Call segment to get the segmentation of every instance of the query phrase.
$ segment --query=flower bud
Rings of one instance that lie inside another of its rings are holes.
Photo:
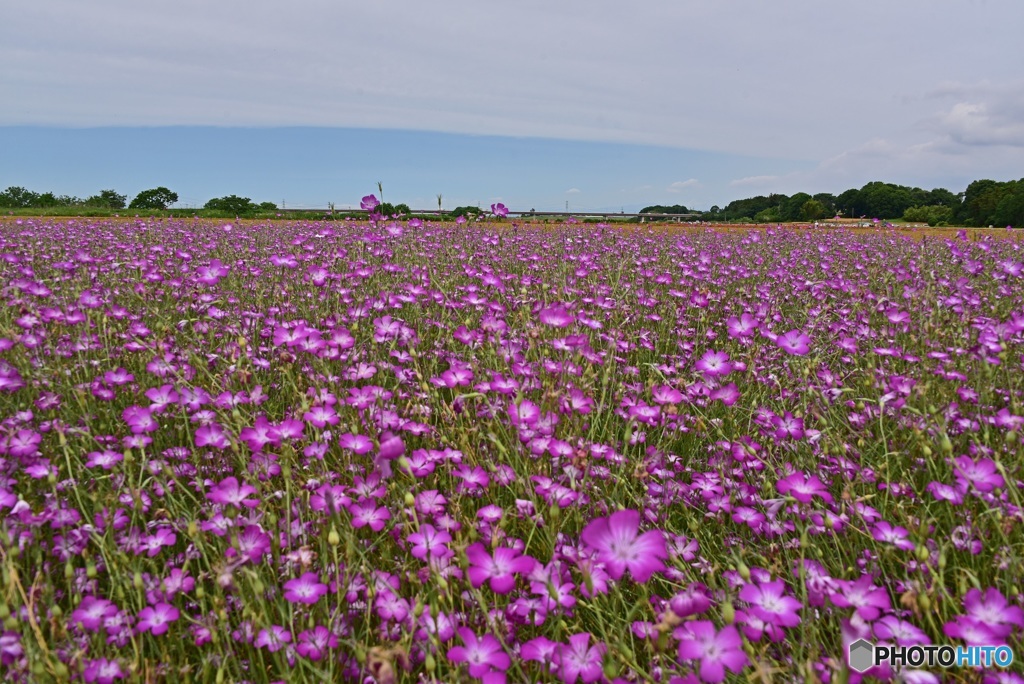
[[[333,525],[328,534],[327,540],[329,544],[333,547],[337,547],[340,543],[340,535]]]
[[[723,622],[724,624],[729,625],[733,624],[735,620],[735,609],[731,601],[727,601],[722,604],[721,610]]]

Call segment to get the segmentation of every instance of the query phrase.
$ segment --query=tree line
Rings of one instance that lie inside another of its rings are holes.
[[[789,196],[782,194],[761,195],[732,201],[724,207],[714,206],[708,211],[689,210],[683,205],[655,205],[643,208],[640,213],[693,213],[707,221],[760,222],[813,221],[836,216],[855,218],[901,219],[911,222],[922,222],[934,225],[1003,226],[1007,225],[1024,226],[1024,179],[1016,181],[975,180],[963,192],[956,194],[944,188],[928,190],[877,181],[867,183],[860,189],[849,189],[838,195],[827,193],[810,194],[802,192]]]

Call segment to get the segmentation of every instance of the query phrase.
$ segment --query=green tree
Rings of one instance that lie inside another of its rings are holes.
[[[800,215],[803,220],[808,221],[816,221],[829,215],[829,211],[821,201],[811,198],[802,204],[800,210]]]
[[[88,198],[84,202],[85,206],[94,207],[104,207],[114,209],[121,209],[125,208],[128,196],[117,193],[115,190],[109,189],[107,190],[101,190],[99,193]]]
[[[992,223],[999,226],[1008,225],[1019,227],[1024,227],[1024,178],[1018,181],[1006,184],[1012,186],[999,202],[995,209]]]
[[[260,210],[267,211],[276,211],[278,208],[276,204],[272,202],[266,201],[259,204],[258,207]]]
[[[801,211],[804,204],[813,199],[810,194],[803,192],[799,192],[787,199],[781,206],[781,220],[786,221],[796,221],[802,219]]]
[[[947,225],[954,220],[954,212],[952,208],[941,205],[930,205],[928,206],[916,206],[908,208],[903,215],[903,220],[910,222],[921,223],[926,223],[930,226]]]
[[[220,211],[238,216],[244,214],[250,213],[256,210],[257,206],[253,204],[250,198],[233,195],[223,197],[213,198],[204,205],[204,209]]]
[[[39,194],[18,186],[10,186],[0,194],[0,206],[10,208],[23,208],[35,206],[39,198]]]
[[[162,186],[161,186],[156,188],[145,190],[138,193],[129,205],[129,208],[136,209],[165,209],[170,205],[178,201],[178,194]]]

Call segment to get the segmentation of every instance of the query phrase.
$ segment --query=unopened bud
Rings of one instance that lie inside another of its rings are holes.
[[[329,544],[333,547],[337,547],[340,543],[340,536],[337,530],[332,526],[328,534],[327,540]]]
[[[727,601],[722,604],[721,610],[723,622],[724,624],[729,625],[733,624],[735,620],[735,609],[731,601]]]

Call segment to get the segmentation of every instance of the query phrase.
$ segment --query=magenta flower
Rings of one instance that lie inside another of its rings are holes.
[[[790,496],[803,503],[808,503],[816,496],[828,502],[832,502],[833,498],[822,481],[815,475],[808,476],[800,472],[796,472],[778,481],[776,487],[781,494]]]
[[[497,639],[488,634],[478,637],[470,628],[462,627],[456,630],[464,645],[450,648],[447,654],[448,659],[453,662],[467,664],[469,674],[474,677],[482,677],[493,670],[505,671],[511,666],[511,658],[505,653]]]
[[[579,633],[569,637],[568,644],[559,644],[554,655],[554,660],[558,665],[558,673],[562,681],[566,684],[574,684],[579,678],[586,684],[600,680],[603,676],[602,661],[606,648],[604,644],[589,645],[591,633]]]
[[[254,486],[246,484],[240,484],[236,478],[232,476],[224,479],[205,495],[208,500],[219,504],[239,507],[243,506],[253,508],[259,504],[259,499],[249,497],[257,492]]]
[[[681,630],[682,636],[678,645],[678,657],[682,660],[700,660],[699,675],[702,681],[716,684],[724,680],[727,671],[738,672],[750,662],[743,650],[742,639],[734,626],[728,625],[718,632],[711,621],[692,621],[685,624]]]
[[[575,317],[561,304],[551,305],[540,310],[538,317],[543,324],[558,328],[562,328],[570,325],[575,321]]]
[[[739,318],[732,316],[727,319],[726,323],[729,336],[734,339],[752,337],[755,333],[758,327],[757,321],[750,313],[743,313]]]
[[[996,488],[1005,487],[1005,482],[1002,476],[998,473],[995,463],[992,459],[985,458],[975,461],[968,456],[964,455],[954,459],[954,470],[959,484],[965,489],[970,486],[982,493],[989,492]]]
[[[627,569],[636,582],[646,582],[653,573],[664,571],[665,567],[661,559],[667,558],[668,554],[664,534],[659,530],[652,530],[638,536],[640,516],[639,511],[628,509],[591,521],[584,529],[580,538],[597,553],[598,560],[613,579],[619,580]]]
[[[97,631],[103,624],[105,620],[117,614],[118,610],[117,606],[108,600],[91,596],[84,597],[79,605],[70,615],[70,625],[80,625],[84,629],[91,632]]]
[[[491,205],[491,210],[493,215],[497,217],[505,217],[508,215],[509,211],[504,204],[499,202]]]
[[[155,605],[145,608],[138,613],[137,618],[136,628],[139,633],[149,631],[153,636],[158,636],[167,632],[169,628],[169,624],[177,620],[181,613],[174,607],[165,603],[159,603]]]
[[[526,574],[532,571],[537,564],[536,560],[529,556],[522,556],[519,551],[505,547],[494,548],[493,556],[487,552],[486,547],[478,541],[466,549],[466,555],[471,565],[467,571],[473,587],[478,588],[487,580],[490,587],[496,594],[507,594],[515,587],[515,574]]]
[[[372,194],[362,197],[360,204],[361,209],[372,212],[374,210],[380,205],[380,201]]]
[[[320,598],[328,592],[328,586],[320,582],[318,577],[315,573],[307,572],[298,578],[290,580],[284,584],[284,588],[285,592],[284,599],[291,603],[303,603],[309,605],[316,603]]]
[[[739,593],[739,598],[748,603],[750,612],[766,623],[783,627],[793,627],[801,622],[800,611],[803,607],[800,601],[786,594],[785,584],[781,579],[757,584],[746,584]]]
[[[451,536],[446,532],[436,530],[432,525],[425,524],[420,526],[420,531],[409,535],[408,541],[412,546],[410,552],[415,558],[424,559],[431,557],[443,557],[449,552],[447,545],[451,540]]]
[[[339,444],[341,448],[353,451],[355,454],[360,455],[370,452],[374,449],[374,444],[368,437],[361,435],[346,433],[339,436]]]
[[[729,355],[724,352],[719,352],[709,349],[703,355],[695,364],[696,369],[709,377],[725,376],[732,372],[733,366],[729,359]]]
[[[322,659],[328,650],[337,648],[339,643],[337,636],[324,627],[319,625],[310,630],[304,631],[299,634],[296,650],[299,654],[313,661],[318,661]]]
[[[865,574],[853,582],[837,580],[838,587],[836,591],[830,593],[829,597],[833,604],[840,607],[853,607],[860,618],[865,621],[870,622],[878,619],[882,612],[890,610],[892,605],[886,589],[878,587],[873,584],[871,575]]]
[[[90,684],[112,684],[117,680],[127,678],[127,674],[122,668],[118,661],[111,661],[105,658],[100,658],[94,660],[86,661],[82,676],[84,681]]]
[[[320,486],[310,498],[309,506],[312,510],[332,514],[348,507],[351,503],[351,498],[347,495],[344,486],[324,484]]]
[[[111,470],[115,465],[123,460],[123,454],[109,449],[104,449],[106,450],[90,452],[87,455],[86,467],[94,468],[99,467],[105,470]]]
[[[373,500],[367,499],[350,506],[349,511],[351,518],[351,526],[357,529],[367,526],[376,533],[382,530],[391,518],[391,512],[384,506],[378,506]]]
[[[809,351],[810,338],[805,334],[799,330],[792,330],[777,337],[775,341],[777,345],[790,354],[797,355],[806,355]]]
[[[218,424],[214,422],[200,427],[195,432],[195,445],[199,447],[205,447],[207,446],[218,449],[224,449],[228,447],[229,442],[223,428]]]
[[[735,383],[728,383],[730,384],[712,390],[709,395],[709,399],[720,401],[726,406],[732,406],[739,399],[740,394]]]
[[[1009,636],[1015,627],[1019,629],[1024,629],[1024,609],[1010,604],[1001,592],[996,587],[990,587],[983,593],[978,589],[973,588],[967,592],[963,600],[966,615],[987,628],[999,636],[1004,638]]]
[[[275,652],[281,649],[292,640],[292,635],[286,628],[277,625],[273,625],[268,629],[261,629],[256,638],[253,644],[258,648],[265,648],[271,652]]]
[[[872,536],[875,540],[895,545],[898,548],[904,550],[913,550],[916,546],[909,538],[909,532],[906,528],[898,526],[894,526],[890,523],[885,521],[879,521],[871,530]]]

